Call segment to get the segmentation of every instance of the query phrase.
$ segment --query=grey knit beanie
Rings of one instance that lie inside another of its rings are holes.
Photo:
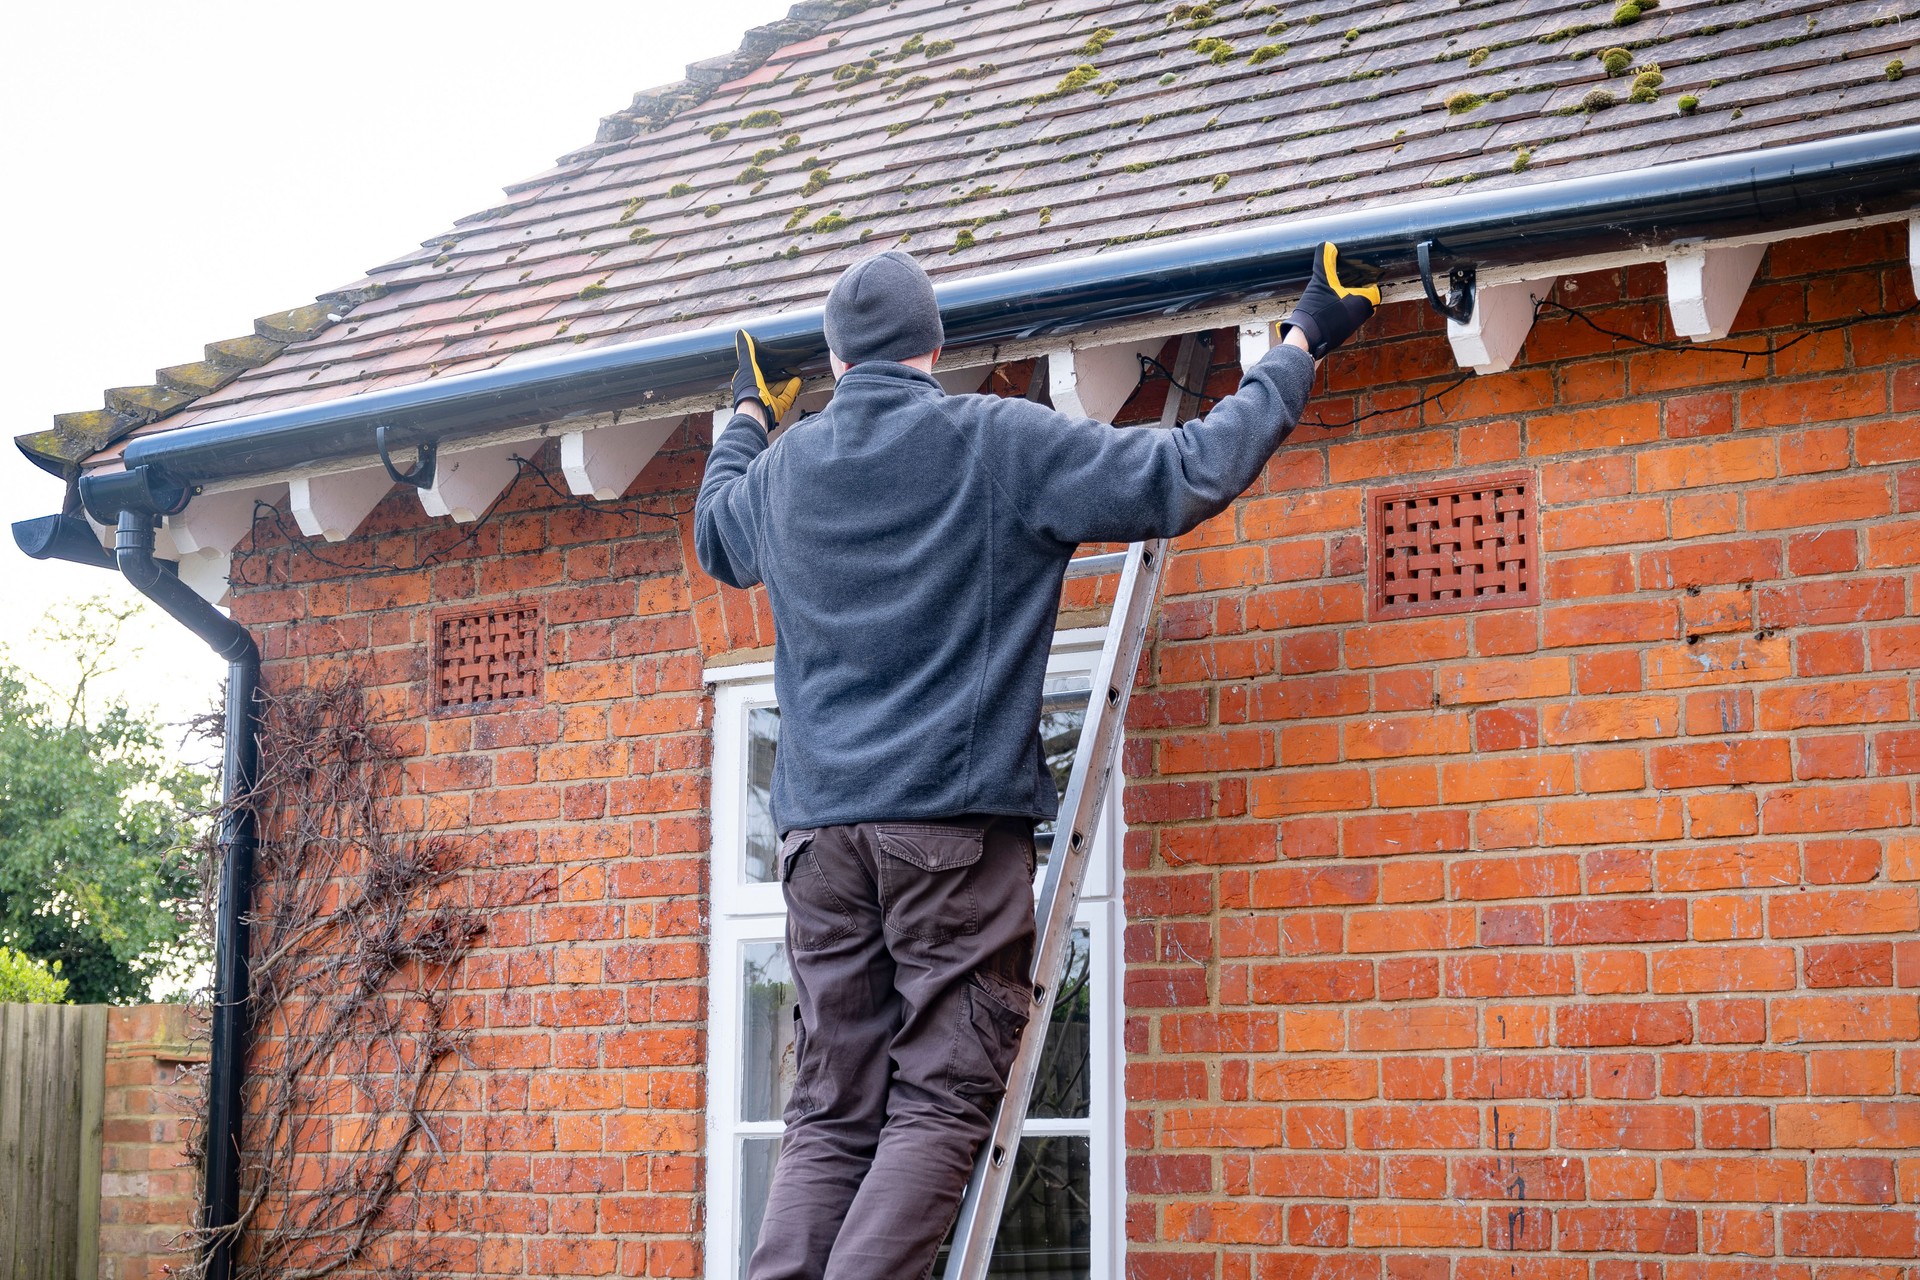
[[[904,251],[890,250],[860,261],[847,269],[832,288],[825,307],[824,330],[831,351],[848,366],[873,361],[901,361],[932,353],[944,345],[944,332],[931,281],[922,268]]]

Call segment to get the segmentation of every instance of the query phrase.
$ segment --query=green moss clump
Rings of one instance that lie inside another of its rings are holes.
[[[720,141],[731,132],[733,125],[726,123],[721,123],[713,126],[706,131],[706,136],[712,141]]]
[[[1052,219],[1052,211],[1050,206],[1040,208],[1038,219],[1038,225],[1043,226],[1048,225]]]
[[[1072,93],[1098,79],[1100,72],[1096,67],[1086,64],[1077,66],[1060,80],[1050,96],[1062,96]]]
[[[635,243],[646,243],[657,238],[646,226],[634,228],[629,234],[629,240]]]
[[[767,171],[760,167],[750,165],[739,173],[733,181],[737,184],[742,185],[759,181],[767,177]]]
[[[813,195],[822,189],[831,181],[832,176],[829,170],[823,167],[811,171],[806,182],[801,189],[800,194],[804,197]]]
[[[1267,61],[1283,56],[1287,50],[1288,46],[1284,44],[1269,44],[1260,46],[1253,51],[1249,58],[1250,65],[1260,65]]]
[[[1647,7],[1638,0],[1624,0],[1614,11],[1611,21],[1614,26],[1626,26],[1638,21]]]
[[[790,133],[782,140],[781,151],[790,151],[798,148],[801,144],[801,135],[797,133]]]
[[[1898,82],[1904,74],[1904,61],[1897,58],[1888,62],[1884,69],[1886,77],[1889,82]]]
[[[1486,47],[1481,47],[1476,49],[1469,55],[1468,62],[1469,67],[1476,67],[1483,63],[1490,55],[1490,49]]]
[[[1582,100],[1580,108],[1591,114],[1615,106],[1617,101],[1613,93],[1603,88],[1594,88]]]
[[[875,59],[868,59],[861,62],[844,64],[833,72],[833,78],[836,83],[847,84],[855,84],[870,78],[877,73],[878,67]]]
[[[703,211],[703,216],[710,219],[718,216],[723,210],[723,206],[717,203],[707,206]]]
[[[1154,167],[1152,162],[1133,162],[1122,166],[1123,171],[1127,173],[1134,174],[1142,173]]]
[[[1511,167],[1511,171],[1516,174],[1525,172],[1530,166],[1532,161],[1532,152],[1523,145],[1517,148]]]
[[[1227,173],[1222,173],[1214,176],[1211,182],[1211,188],[1213,192],[1218,192],[1224,189],[1231,181],[1231,175]]]
[[[670,188],[667,194],[671,197],[676,197],[685,196],[691,194],[693,189],[690,183],[682,182],[676,184]]]
[[[751,113],[741,122],[742,128],[753,129],[761,129],[778,127],[783,121],[780,111],[769,109],[762,109]]]
[[[983,63],[974,67],[958,69],[953,73],[954,77],[966,81],[974,81],[983,79],[994,75],[998,69],[996,65],[991,63]]]
[[[636,196],[626,202],[618,219],[618,223],[624,223],[631,220],[645,203],[644,197]]]
[[[1344,36],[1344,40],[1348,42],[1356,40],[1361,32],[1356,28],[1348,29]]]
[[[1680,113],[1684,115],[1692,115],[1697,111],[1699,104],[1699,97],[1689,94],[1680,96],[1676,104]]]
[[[896,62],[902,61],[909,57],[922,52],[925,46],[924,34],[915,34],[905,41],[892,60]]]
[[[602,282],[595,282],[582,288],[577,295],[580,300],[591,300],[605,295],[610,291]]]
[[[949,252],[949,256],[956,253],[975,247],[975,239],[972,229],[962,228],[957,234],[953,248]]]
[[[823,216],[815,221],[809,229],[816,234],[824,234],[833,232],[841,229],[848,225],[848,221],[838,210]]]
[[[1449,115],[1457,115],[1467,113],[1484,104],[1487,100],[1485,96],[1471,91],[1459,91],[1445,99],[1445,105]]]
[[[763,148],[755,152],[751,162],[756,165],[763,165],[778,156],[781,152],[776,148]]]
[[[1625,73],[1633,65],[1633,56],[1629,50],[1618,46],[1605,49],[1599,56],[1603,67],[1610,76],[1617,76]]]
[[[1101,27],[1093,33],[1081,47],[1079,51],[1082,56],[1089,57],[1097,56],[1116,33],[1113,29],[1106,27]]]
[[[952,51],[955,47],[955,42],[949,39],[939,39],[927,43],[924,49],[925,56],[929,58],[937,57]]]

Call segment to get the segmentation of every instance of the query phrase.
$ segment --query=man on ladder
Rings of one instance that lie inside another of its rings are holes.
[[[945,337],[931,281],[909,256],[894,250],[855,263],[830,291],[824,324],[838,386],[831,403],[769,448],[768,430],[792,406],[800,380],[768,382],[748,334],[739,334],[734,416],[714,444],[696,505],[695,544],[704,569],[734,587],[766,583],[778,635],[774,677],[783,719],[772,790],[796,1004],[796,1073],[779,1160],[748,1280],[914,1280],[928,1275],[988,1135],[1034,1003],[1033,826],[1058,808],[1037,730],[1046,667],[1066,565],[1080,543],[1171,538],[1223,511],[1252,481],[1301,416],[1317,361],[1370,316],[1379,293],[1340,286],[1334,246],[1326,245],[1283,337],[1206,416],[1171,430],[1118,430],[1025,400],[946,394],[930,373]]]

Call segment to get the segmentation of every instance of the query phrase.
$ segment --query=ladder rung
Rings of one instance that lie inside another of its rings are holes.
[[[1080,557],[1070,560],[1066,572],[1066,578],[1101,576],[1119,573],[1124,568],[1128,555],[1124,551]]]

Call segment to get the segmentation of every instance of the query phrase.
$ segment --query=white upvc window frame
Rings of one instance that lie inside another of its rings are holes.
[[[785,912],[779,883],[757,884],[744,880],[747,722],[752,709],[775,706],[771,662],[707,668],[705,679],[714,688],[715,710],[711,824],[711,927],[710,932],[705,1273],[713,1280],[731,1280],[740,1274],[741,1252],[753,1243],[740,1240],[737,1193],[741,1176],[740,1143],[749,1138],[778,1138],[784,1127],[780,1121],[741,1121],[743,1072],[738,1050],[742,1040],[742,953],[746,944],[784,941]],[[1089,1105],[1085,1119],[1029,1119],[1025,1136],[1087,1136],[1090,1145],[1091,1275],[1121,1275],[1124,1256],[1124,1101],[1123,914],[1120,894],[1123,839],[1119,769],[1115,767],[1074,923],[1087,931],[1095,991],[1105,993],[1091,1002]],[[1105,630],[1089,628],[1058,632],[1048,662],[1048,676],[1092,675]]]

